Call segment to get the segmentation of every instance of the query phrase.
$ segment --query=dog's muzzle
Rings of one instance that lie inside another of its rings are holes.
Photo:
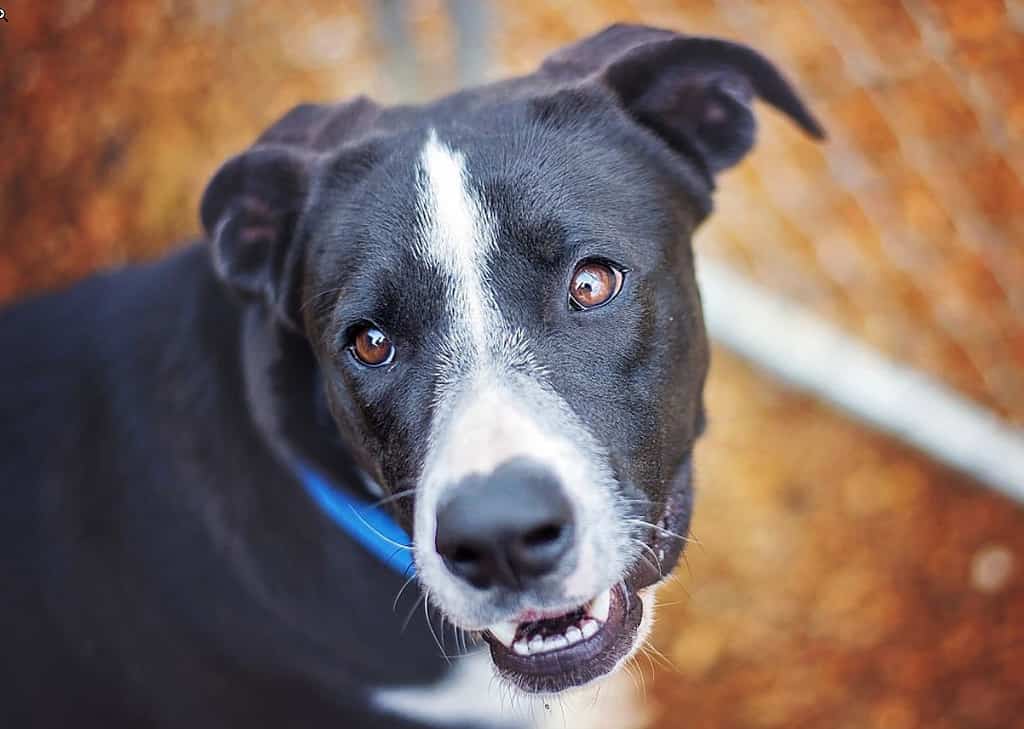
[[[526,691],[556,692],[606,674],[633,647],[643,612],[642,602],[625,581],[584,600],[567,603],[565,585],[581,561],[581,545],[572,501],[554,471],[528,458],[515,458],[486,476],[471,474],[449,489],[437,510],[435,547],[446,569],[466,589],[493,597],[495,604],[533,605],[508,611],[510,618],[488,626],[482,631],[497,669]]]

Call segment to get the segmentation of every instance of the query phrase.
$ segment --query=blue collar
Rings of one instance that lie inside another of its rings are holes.
[[[408,535],[385,511],[368,503],[345,491],[336,488],[317,472],[304,465],[298,465],[298,476],[309,495],[324,513],[339,527],[390,568],[404,575],[414,574],[413,552]]]

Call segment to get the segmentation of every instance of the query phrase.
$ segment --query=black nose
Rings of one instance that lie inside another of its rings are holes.
[[[469,476],[456,486],[452,496],[438,509],[437,520],[436,548],[451,572],[478,588],[500,585],[520,590],[532,581],[550,574],[563,563],[574,542],[571,506],[558,481],[548,470],[526,459],[518,459],[496,469],[490,476]]]

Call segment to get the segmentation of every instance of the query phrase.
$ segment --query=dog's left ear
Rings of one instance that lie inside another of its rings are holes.
[[[224,283],[244,297],[262,300],[278,322],[301,333],[298,296],[301,277],[301,250],[294,242],[296,223],[305,201],[316,155],[284,145],[258,145],[226,162],[217,172],[207,187],[201,202],[201,219],[209,237],[214,271]]]
[[[698,162],[711,176],[739,162],[754,145],[756,126],[751,104],[756,96],[783,112],[814,138],[824,138],[824,132],[792,87],[771,62],[748,46],[713,38],[689,37],[668,31],[643,26],[617,25],[564,49],[548,59],[543,70],[551,75],[565,80],[587,76],[611,88],[632,118],[658,135],[676,151]]]

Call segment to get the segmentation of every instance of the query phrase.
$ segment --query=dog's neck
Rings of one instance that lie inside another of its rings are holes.
[[[306,339],[274,324],[258,306],[247,307],[242,317],[241,345],[246,397],[254,421],[265,443],[278,459],[297,474],[304,467],[314,469],[340,487],[373,497],[376,485],[356,468],[335,428],[323,397],[321,377],[315,357]]]
[[[226,546],[217,550],[217,558],[204,561],[214,575],[222,566],[230,570],[219,577],[225,583],[236,580],[241,590],[232,606],[233,621],[216,635],[224,653],[268,669],[314,676],[330,691],[337,691],[354,671],[381,685],[440,678],[445,667],[425,623],[418,619],[401,632],[402,618],[417,601],[415,589],[405,589],[402,602],[395,599],[405,579],[395,568],[354,545],[329,519],[316,518],[317,509],[300,504],[304,494],[298,484],[283,483],[290,474],[301,483],[303,466],[317,472],[335,489],[348,493],[352,503],[376,500],[365,489],[359,469],[351,460],[322,401],[317,364],[306,340],[271,324],[257,305],[239,309],[239,364],[246,409],[262,446],[282,468],[268,468],[267,459],[253,452],[251,460],[258,470],[237,479],[231,507],[245,509],[245,518],[229,518],[230,526],[219,525],[210,538],[223,545],[243,544],[244,563]],[[347,649],[368,632],[374,635],[381,652],[369,654]],[[417,657],[399,672],[386,657],[402,649]],[[252,480],[274,479],[274,487],[263,486],[257,497]],[[354,574],[366,579],[356,590],[345,576]],[[267,636],[255,645],[250,638],[255,630]],[[313,576],[307,582],[295,576],[299,571]],[[338,575],[343,577],[324,583],[322,575]]]
[[[379,484],[353,463],[340,438],[326,406],[318,367],[306,340],[290,331],[267,324],[263,318],[249,315],[243,319],[243,346],[248,356],[244,358],[246,393],[256,425],[266,445],[292,472],[314,502],[331,521],[387,565],[407,577],[414,571],[408,536],[383,508],[370,507],[385,494]]]

